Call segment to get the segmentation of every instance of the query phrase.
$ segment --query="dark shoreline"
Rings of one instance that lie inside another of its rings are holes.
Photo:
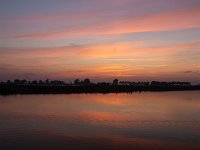
[[[132,93],[136,92],[155,91],[159,92],[164,91],[189,91],[200,90],[200,85],[182,86],[151,86],[153,85],[146,86],[142,86],[122,85],[86,85],[82,86],[78,85],[0,85],[0,95],[4,95],[21,94],[70,94],[99,93],[105,94],[108,93]]]

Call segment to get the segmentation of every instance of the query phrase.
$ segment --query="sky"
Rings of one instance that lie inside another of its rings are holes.
[[[200,0],[19,0],[15,1],[11,0],[0,0],[0,80],[5,80],[18,78],[31,80],[36,79],[58,79],[70,82],[77,78],[90,78],[93,82],[104,81],[112,81],[115,77],[120,80],[141,81],[149,81],[153,80],[168,81],[178,80],[181,81],[189,81],[193,83],[200,83]]]

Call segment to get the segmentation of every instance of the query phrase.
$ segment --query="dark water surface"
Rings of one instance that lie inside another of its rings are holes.
[[[71,150],[105,150],[109,149],[124,150],[130,149],[141,150],[147,149],[154,150],[195,150],[200,149],[200,91],[191,91],[187,92],[157,92],[135,93],[131,95],[125,94],[111,94],[65,95],[22,95],[0,96],[0,149],[5,150],[9,149],[14,150],[58,150],[62,149]]]

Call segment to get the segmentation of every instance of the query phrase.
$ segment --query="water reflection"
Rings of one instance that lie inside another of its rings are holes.
[[[23,95],[0,97],[0,144],[6,149],[60,149],[58,148],[70,149],[134,149],[200,149],[200,117],[200,91],[194,91],[192,92],[184,92],[140,93],[136,93],[131,95],[123,94],[108,94],[104,95],[100,94],[76,95]]]

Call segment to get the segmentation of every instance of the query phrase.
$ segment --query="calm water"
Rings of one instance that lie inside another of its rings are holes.
[[[109,149],[142,149],[171,149],[189,149],[200,149],[200,91],[193,91],[191,92],[182,92],[136,93],[131,95],[125,94],[111,94],[65,95],[26,95],[4,96],[0,96],[0,149],[5,150],[9,149],[16,150],[40,150],[78,149],[85,150],[100,149],[104,150]]]

